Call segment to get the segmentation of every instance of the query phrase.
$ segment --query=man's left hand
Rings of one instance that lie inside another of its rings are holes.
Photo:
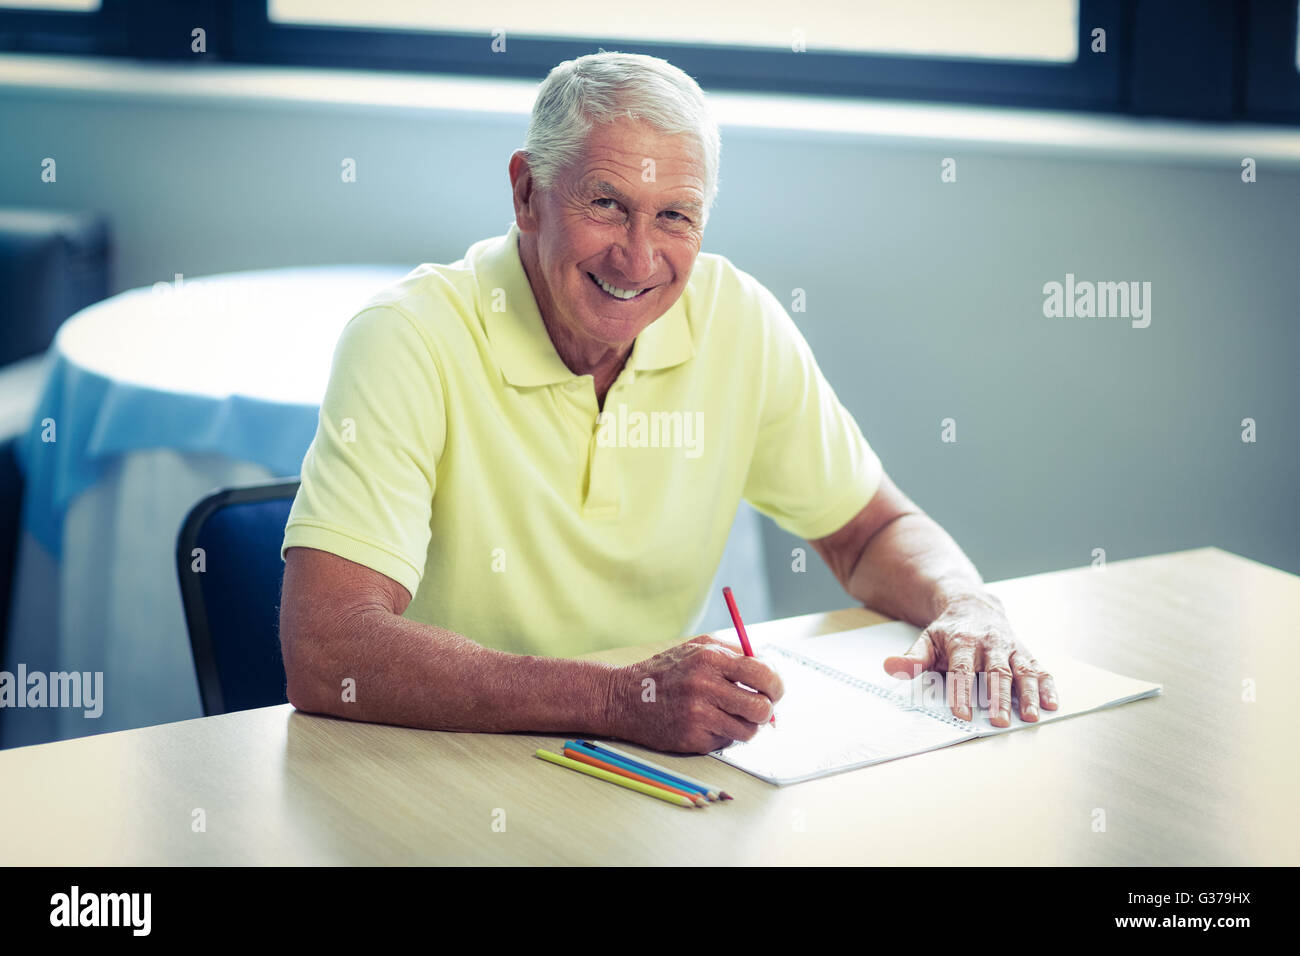
[[[999,602],[989,594],[956,599],[924,631],[905,655],[888,657],[884,664],[886,672],[905,681],[930,670],[946,672],[946,700],[956,718],[971,721],[973,693],[978,674],[987,674],[989,718],[994,727],[1009,727],[1012,694],[1017,698],[1022,721],[1037,722],[1040,709],[1055,710],[1060,706],[1053,678],[1016,637]]]

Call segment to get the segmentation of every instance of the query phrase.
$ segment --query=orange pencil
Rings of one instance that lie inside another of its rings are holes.
[[[578,750],[571,748],[565,748],[562,755],[609,772],[641,782],[687,798],[698,806],[706,799],[698,794],[685,791],[667,785],[660,781],[648,778],[617,766],[594,758]]]

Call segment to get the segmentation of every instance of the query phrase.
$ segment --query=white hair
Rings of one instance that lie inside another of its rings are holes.
[[[553,68],[539,88],[523,148],[536,183],[543,188],[550,188],[560,172],[579,159],[592,126],[625,117],[645,121],[664,133],[692,135],[702,148],[705,170],[705,221],[717,195],[721,145],[718,126],[695,79],[665,60],[645,55],[603,51],[566,61]]]

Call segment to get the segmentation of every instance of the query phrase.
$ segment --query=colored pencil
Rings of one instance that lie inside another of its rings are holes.
[[[616,764],[601,760],[578,748],[566,747],[562,755],[612,773],[653,786],[659,787],[671,793],[678,794],[687,798],[698,804],[706,799],[702,794],[678,789],[660,781],[634,772]]]
[[[678,779],[690,786],[698,788],[712,800],[720,799],[733,799],[728,795],[722,792],[716,787],[689,777],[640,757],[620,750],[608,744],[598,744],[583,740],[578,742],[597,751],[602,751],[670,777]]]
[[[684,807],[694,808],[698,805],[686,797],[671,793],[664,789],[628,779],[569,758],[539,748],[535,755],[544,760],[635,791]]]
[[[729,587],[723,587],[723,595],[741,643],[742,649],[747,657],[755,657],[732,592]],[[770,725],[776,726],[774,712],[770,719]]]
[[[684,778],[656,770],[639,761],[614,755],[599,747],[585,741],[575,740],[565,742],[565,749],[577,749],[599,760],[619,766],[631,772],[651,778],[650,782],[685,791],[687,795],[696,794],[707,797],[708,793],[707,789],[696,785]]]

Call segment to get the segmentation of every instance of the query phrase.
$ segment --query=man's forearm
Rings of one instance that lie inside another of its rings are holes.
[[[609,734],[611,666],[593,662],[514,655],[485,648],[451,631],[416,622],[379,608],[357,613],[330,626],[304,627],[286,647],[286,672],[289,677],[289,699],[298,709],[356,720],[442,730],[486,732],[535,731],[569,731],[596,734]]]
[[[972,598],[990,601],[1000,608],[1000,602],[986,591],[978,571],[947,532],[928,516],[920,513],[908,513],[897,518],[879,530],[866,545],[855,566],[846,588],[849,594],[867,606],[891,617],[906,620],[918,627],[926,627],[955,601]]]

